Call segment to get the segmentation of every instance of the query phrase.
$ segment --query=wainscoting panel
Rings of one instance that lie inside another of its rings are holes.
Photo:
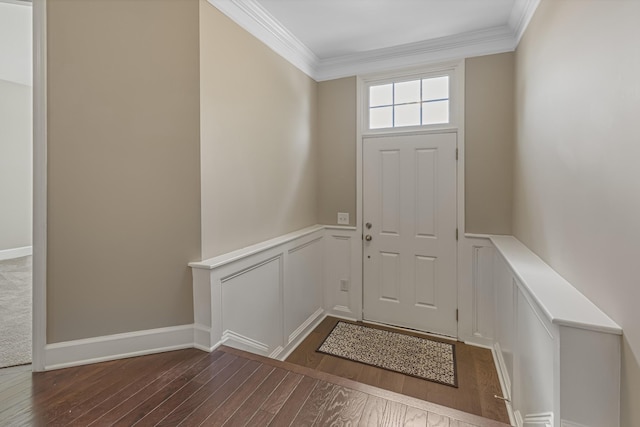
[[[221,279],[222,319],[223,341],[233,341],[235,347],[256,353],[269,354],[283,345],[282,328],[276,326],[282,324],[283,311],[281,294],[283,287],[283,255],[279,254],[249,267]]]
[[[324,226],[314,226],[224,255],[200,262],[190,263],[194,273],[194,346],[209,351],[222,344],[270,357],[284,358],[324,316],[322,294],[324,263]]]
[[[459,240],[458,303],[459,314],[458,331],[458,338],[467,343],[492,348],[494,340],[495,286],[493,264],[494,248],[490,241],[488,236],[476,236],[466,235]]]
[[[494,290],[496,294],[495,335],[494,354],[506,397],[512,401],[507,405],[513,423],[519,427],[548,427],[581,426],[598,427],[619,425],[621,346],[622,329],[589,300],[513,236],[492,236],[491,241],[495,248],[493,267]]]
[[[329,315],[355,320],[362,320],[362,261],[361,257],[362,245],[361,236],[357,234],[355,228],[347,227],[332,227],[326,226],[325,234],[324,295],[324,307]]]
[[[514,371],[512,400],[514,407],[524,415],[550,413],[556,405],[554,399],[554,375],[555,367],[554,363],[556,354],[555,347],[557,343],[551,330],[551,325],[544,319],[530,299],[521,290],[517,288],[515,312],[517,313],[515,334],[517,339],[517,356],[514,362]]]
[[[323,307],[323,260],[324,256],[323,245],[323,235],[310,241],[295,247],[287,251],[288,260],[286,264],[287,268],[284,292],[285,334],[286,344],[292,343],[299,334],[298,328],[306,323],[311,316]]]

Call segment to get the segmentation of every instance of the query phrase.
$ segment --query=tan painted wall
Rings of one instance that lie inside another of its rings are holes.
[[[56,0],[48,2],[48,228],[47,331],[49,343],[137,330],[193,323],[191,276],[187,263],[200,257],[199,88],[198,0]]]
[[[466,59],[465,65],[465,111],[465,206],[466,210],[465,231],[469,233],[504,234],[511,234],[512,198],[512,162],[514,131],[514,53],[506,53]]]
[[[466,63],[466,167],[466,214],[467,232],[478,233],[507,234],[511,233],[511,196],[512,174],[511,165],[513,137],[513,53],[508,53],[468,59]],[[352,77],[319,83],[318,95],[319,103],[319,151],[318,218],[321,224],[337,224],[337,211],[350,212],[351,225],[355,225],[356,193],[356,78]]]
[[[13,249],[32,245],[32,103],[32,87],[4,80],[0,80],[0,206],[0,250]]]
[[[318,213],[318,221],[323,224],[337,224],[337,212],[346,212],[350,214],[350,225],[355,226],[356,222],[356,111],[357,104],[356,91],[356,77],[350,77],[336,80],[320,82],[318,86],[318,124],[319,158]]]
[[[640,272],[638,260],[640,236],[640,129],[637,122],[640,108],[640,55],[638,51],[640,0],[600,1],[565,0],[543,0],[517,51],[516,63],[517,89],[517,132],[514,169],[514,234],[623,327],[622,407],[622,427],[640,426],[640,309]]]
[[[317,179],[315,137],[316,128],[317,84],[303,73],[234,23],[206,1],[200,0],[201,54],[200,86],[201,90],[202,237],[202,257],[208,258],[290,232],[317,223],[316,206]]]

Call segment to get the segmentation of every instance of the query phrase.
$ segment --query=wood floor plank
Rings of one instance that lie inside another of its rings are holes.
[[[391,391],[477,415],[491,418],[504,423],[509,421],[504,403],[493,398],[494,390],[501,390],[490,350],[467,345],[463,343],[429,336],[425,337],[438,341],[455,343],[459,388],[451,387],[391,371],[323,354],[320,356],[313,354],[333,328],[341,319],[327,317],[320,324],[301,344],[286,360],[301,365]],[[366,324],[366,326],[403,333],[408,335],[424,337],[421,333],[377,325]],[[362,366],[358,369],[355,364]]]
[[[407,406],[398,402],[388,402],[385,408],[381,425],[384,426],[400,426],[404,424],[405,415],[407,410]]]
[[[137,422],[141,425],[155,425],[162,422],[167,419],[180,421],[187,415],[209,395],[208,391],[202,389],[208,384],[215,384],[218,388],[243,365],[245,361],[240,358],[226,357],[222,355],[209,366],[203,370],[178,390],[159,404]],[[213,354],[221,354],[217,352]]]
[[[428,412],[409,406],[407,406],[404,422],[404,427],[426,427],[428,418]]]
[[[231,377],[204,400],[203,403],[187,416],[183,420],[179,425],[184,426],[199,426],[216,410],[243,384],[250,378],[257,369],[261,366],[259,362],[249,360],[246,364],[236,371]]]
[[[313,378],[304,376],[301,380],[272,420],[271,420],[270,425],[275,426],[290,426],[303,405],[319,381]]]
[[[259,364],[258,368],[252,373],[250,377],[233,392],[217,409],[210,413],[208,417],[203,422],[204,425],[211,426],[222,426],[246,400],[266,379],[274,369],[273,367],[266,365]]]
[[[477,426],[461,421],[453,419],[450,421],[449,427],[477,427]]]
[[[75,426],[88,426],[100,419],[102,423],[114,421],[132,409],[151,393],[157,390],[189,367],[205,358],[207,354],[201,351],[171,352],[172,357],[167,359],[163,364],[154,366],[150,372],[134,381],[130,381],[128,385],[74,419],[68,424]],[[216,355],[212,357],[218,358],[223,355]]]
[[[64,415],[93,397],[98,394],[107,393],[112,390],[116,390],[143,368],[151,364],[143,358],[138,358],[125,359],[124,363],[117,369],[108,375],[103,376],[98,380],[91,382],[90,387],[82,387],[85,385],[80,383],[77,390],[58,396],[47,405],[47,409],[38,415],[38,419],[49,425],[57,418]],[[151,355],[156,357],[150,357],[154,363],[158,360],[159,355]]]
[[[427,422],[427,427],[451,427],[450,424],[450,418],[437,413],[429,412]]]
[[[220,346],[221,351],[230,352],[261,361],[266,364],[271,364],[275,366],[281,366],[293,372],[312,377],[331,383],[335,385],[342,386],[380,397],[389,400],[395,401],[427,411],[443,414],[467,422],[474,423],[479,423],[483,426],[487,426],[505,427],[505,423],[498,421],[482,418],[478,415],[467,413],[453,408],[447,407],[393,392],[382,388],[374,387],[351,380],[320,371],[286,362],[284,363],[253,354],[246,354],[242,351]]]
[[[329,401],[316,422],[316,425],[324,426],[327,425],[357,425],[364,409],[366,402],[368,396],[364,393],[343,387],[336,387],[333,392]]]
[[[267,426],[271,421],[289,397],[297,385],[302,380],[303,376],[301,375],[289,372],[274,391],[270,395],[247,423],[248,426]]]
[[[106,405],[102,407],[111,407],[116,402],[120,402],[123,396],[128,396],[136,393],[145,385],[151,382],[176,365],[183,356],[174,352],[167,352],[165,358],[159,360],[154,364],[148,364],[144,365],[129,378],[124,378],[99,392],[91,395],[84,401],[51,421],[52,424],[65,425],[73,424],[80,426],[86,426],[96,418],[92,416],[87,416],[77,421],[76,420],[86,415],[93,409],[102,405]]]
[[[367,427],[371,426],[373,427],[382,425],[383,416],[385,407],[387,402],[386,400],[375,396],[367,395],[367,400],[363,409],[362,414],[358,423],[358,427]]]
[[[186,373],[195,366],[200,366],[204,365],[206,360],[211,360],[215,361],[221,358],[222,354],[210,354],[200,351],[185,354],[183,361],[172,369],[154,381],[145,386],[137,393],[129,396],[125,399],[109,408],[105,408],[103,413],[96,412],[88,415],[95,419],[87,425],[111,425],[124,416],[133,410],[173,381]]]
[[[0,416],[0,425],[15,426],[31,426],[86,425],[93,419],[93,426],[125,425],[172,425],[283,426],[340,425],[446,427],[507,427],[501,423],[343,378],[305,367],[262,357],[222,346],[211,354],[192,349],[116,361],[105,365],[71,368],[67,371],[56,371],[39,375],[24,372],[19,382],[14,375],[3,375],[12,381],[12,386],[4,388],[11,404]],[[478,358],[473,369],[482,369],[491,359]],[[34,389],[39,394],[34,399]]]
[[[112,424],[115,426],[130,426],[136,423],[158,407],[203,371],[213,364],[218,367],[227,363],[221,370],[220,376],[227,372],[233,372],[240,366],[244,365],[246,361],[236,357],[229,363],[228,358],[220,362],[221,358],[212,361],[213,355],[211,358],[207,358],[193,366],[181,375],[159,390]]]
[[[314,424],[328,402],[331,395],[333,395],[336,386],[330,383],[322,381],[319,381],[302,406],[291,424],[293,426],[312,426]]]
[[[256,412],[278,386],[287,374],[287,371],[274,367],[273,371],[255,391],[238,409],[226,422],[224,426],[229,426],[238,427],[246,425],[247,421],[251,419]]]

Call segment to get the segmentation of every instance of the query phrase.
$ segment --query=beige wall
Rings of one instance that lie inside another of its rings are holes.
[[[316,194],[317,181],[315,136],[316,126],[317,84],[303,73],[234,23],[205,0],[200,0],[200,33],[201,53],[200,76],[201,104],[202,233],[202,258],[208,258],[317,223]]]
[[[32,109],[32,87],[4,80],[0,80],[0,205],[0,250],[13,249],[32,245]]]
[[[466,97],[465,101],[466,129],[466,231],[474,233],[509,234],[511,230],[511,202],[512,171],[511,164],[513,140],[513,71],[514,57],[513,52],[470,59],[466,60]],[[356,77],[320,82],[318,91],[319,141],[318,221],[324,224],[337,224],[337,211],[350,213],[351,225],[355,225],[356,193]]]
[[[356,113],[357,102],[356,93],[356,77],[349,77],[341,79],[321,82],[318,86],[318,125],[319,159],[318,204],[318,221],[323,224],[337,224],[337,212],[346,212],[350,214],[350,225],[356,226]]]
[[[199,87],[198,0],[56,0],[48,2],[48,228],[47,333],[49,343],[189,323],[193,322],[191,275],[187,263],[200,257]]]
[[[601,1],[565,0],[545,0],[540,5],[517,51],[516,69],[517,83],[517,133],[514,169],[514,234],[623,327],[622,407],[622,426],[640,426],[640,309],[640,273],[638,260],[640,236],[640,129],[637,122],[640,108],[640,56],[638,52],[640,0]]]
[[[502,234],[511,234],[512,182],[512,161],[514,130],[514,53],[506,53],[466,59],[465,65],[465,165],[465,231],[469,233]]]

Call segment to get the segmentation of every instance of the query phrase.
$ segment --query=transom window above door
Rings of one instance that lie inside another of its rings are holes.
[[[368,86],[368,129],[379,129],[450,124],[450,78],[448,74],[439,76],[427,77],[411,80],[389,82],[382,84],[372,84]]]

